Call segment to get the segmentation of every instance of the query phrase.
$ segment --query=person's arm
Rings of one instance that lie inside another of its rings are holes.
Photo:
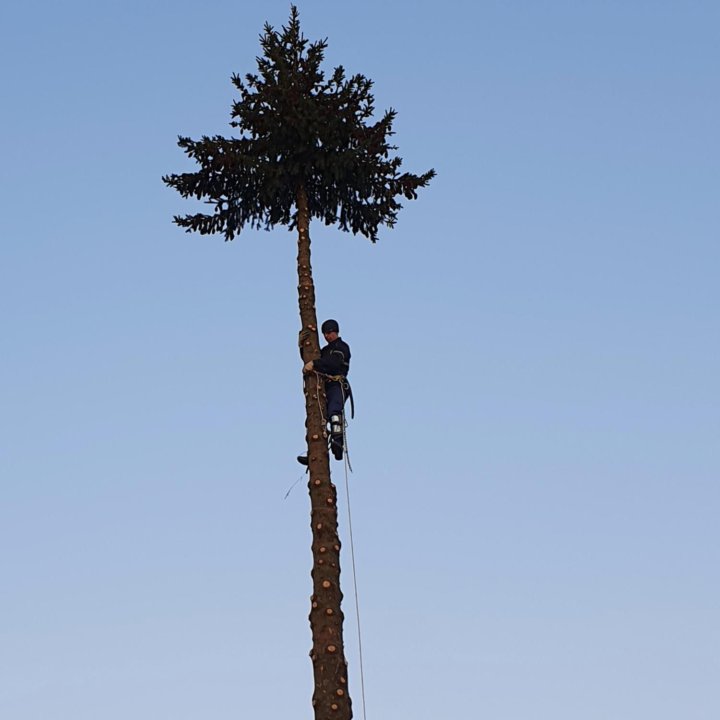
[[[318,359],[313,362],[313,369],[327,375],[346,375],[349,368],[349,348],[343,343],[339,343],[326,355]]]

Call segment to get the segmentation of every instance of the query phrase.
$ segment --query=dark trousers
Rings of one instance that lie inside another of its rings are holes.
[[[343,396],[343,392],[339,382],[328,382],[325,387],[327,403],[327,417],[328,421],[333,414],[342,414],[344,402],[347,398]]]

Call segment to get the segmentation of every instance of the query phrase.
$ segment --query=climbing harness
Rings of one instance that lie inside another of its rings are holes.
[[[342,452],[343,456],[347,458],[347,421],[344,409],[346,402],[350,399],[351,411],[351,418],[354,418],[354,400],[351,386],[344,375],[329,375],[317,371],[313,371],[316,377],[315,390],[315,396],[321,418],[323,437],[330,440],[330,446],[336,459],[343,459],[337,456]],[[343,409],[340,414],[334,414],[328,419],[325,415],[325,408],[320,395],[321,380],[325,382],[335,382],[339,383],[342,395],[342,405]],[[343,446],[336,455],[333,438],[342,437]],[[330,431],[328,436],[328,423],[330,427]],[[352,468],[350,464],[350,472]]]
[[[350,400],[351,410],[351,418],[354,419],[354,398],[350,384],[345,375],[329,375],[313,370],[318,378],[322,378],[331,382],[337,382],[340,384],[343,394],[343,401]]]

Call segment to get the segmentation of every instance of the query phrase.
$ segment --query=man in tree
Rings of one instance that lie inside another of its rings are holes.
[[[350,348],[339,335],[339,323],[333,319],[327,319],[320,328],[327,343],[321,350],[320,358],[307,362],[303,368],[303,373],[317,372],[324,376],[326,397],[326,418],[330,424],[330,448],[336,460],[342,460],[344,447],[344,405],[351,392],[347,377],[351,355]],[[299,338],[301,349],[309,334],[307,330],[301,330]],[[306,455],[298,456],[298,462],[307,466],[308,460]]]

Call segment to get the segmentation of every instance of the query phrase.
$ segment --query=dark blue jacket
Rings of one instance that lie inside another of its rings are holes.
[[[348,376],[351,353],[349,346],[339,336],[337,339],[329,343],[322,348],[320,358],[314,361],[313,368],[317,371],[329,375],[337,375]]]

